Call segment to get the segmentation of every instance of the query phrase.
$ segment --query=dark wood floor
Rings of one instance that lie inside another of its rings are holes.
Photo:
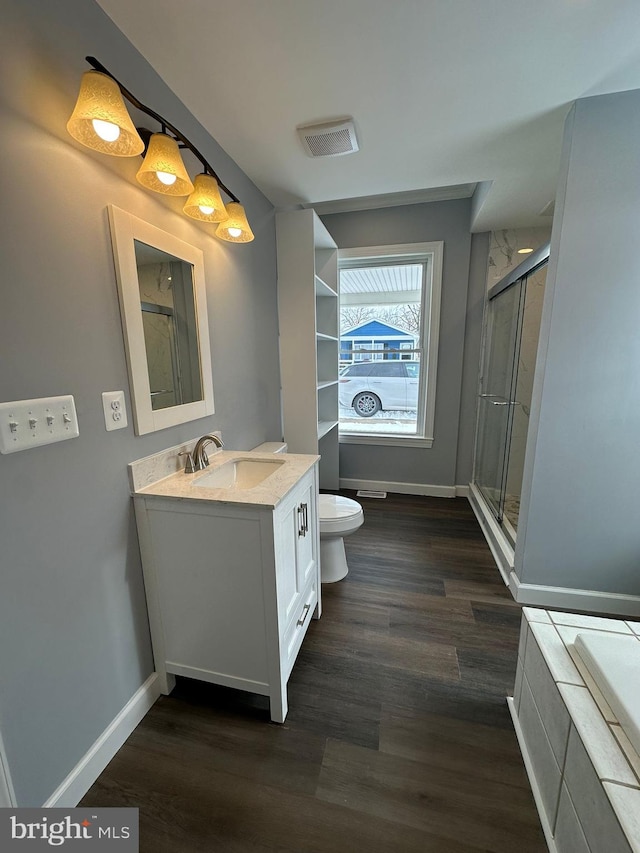
[[[323,587],[324,617],[311,625],[289,683],[289,714],[283,727],[269,722],[266,699],[181,679],[173,694],[157,703],[83,800],[83,806],[139,806],[142,853],[177,851],[316,853],[436,853],[544,853],[545,845],[505,701],[513,686],[520,614],[502,582],[467,501],[392,495],[385,500],[363,499],[365,525],[346,541],[350,572],[343,582]]]

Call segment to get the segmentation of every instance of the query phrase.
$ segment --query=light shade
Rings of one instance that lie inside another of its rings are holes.
[[[219,224],[216,230],[216,236],[225,241],[237,243],[243,243],[252,241],[255,238],[247,220],[246,214],[242,205],[236,202],[229,202],[226,206],[227,218]]]
[[[183,209],[185,214],[197,220],[209,222],[221,222],[227,219],[228,215],[221,197],[217,181],[214,177],[202,172],[195,177],[194,190],[187,200]]]
[[[176,140],[163,133],[154,133],[150,138],[146,156],[136,176],[138,181],[146,188],[166,195],[179,196],[189,195],[194,188],[184,165]]]
[[[118,84],[109,76],[97,71],[88,71],[83,74],[77,102],[67,125],[67,129],[71,136],[84,145],[102,153],[125,157],[140,155],[144,149],[143,141],[137,132],[125,106]]]

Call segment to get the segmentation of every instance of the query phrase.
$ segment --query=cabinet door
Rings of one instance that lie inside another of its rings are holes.
[[[276,511],[276,575],[279,623],[281,633],[297,613],[302,594],[307,591],[313,574],[317,571],[317,514],[315,492],[315,482],[311,474],[298,485]]]
[[[312,482],[305,486],[300,495],[300,499],[297,504],[296,510],[299,520],[297,540],[297,559],[296,564],[297,586],[300,592],[304,590],[316,566],[315,541],[315,534],[316,516],[314,486]]]
[[[276,518],[276,576],[279,631],[282,632],[296,610],[301,590],[298,580],[297,566],[298,542],[301,522],[298,510],[300,502],[297,494],[283,506],[278,508]]]

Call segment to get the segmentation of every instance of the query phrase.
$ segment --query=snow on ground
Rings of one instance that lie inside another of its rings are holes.
[[[394,434],[415,435],[417,423],[417,411],[381,411],[369,418],[363,418],[356,415],[352,408],[344,408],[339,409],[340,432],[354,434]]]

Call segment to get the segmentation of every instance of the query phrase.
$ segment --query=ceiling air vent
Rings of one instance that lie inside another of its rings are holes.
[[[334,157],[356,152],[360,149],[356,136],[354,122],[350,119],[340,119],[317,124],[298,126],[297,131],[306,152],[310,157]]]

